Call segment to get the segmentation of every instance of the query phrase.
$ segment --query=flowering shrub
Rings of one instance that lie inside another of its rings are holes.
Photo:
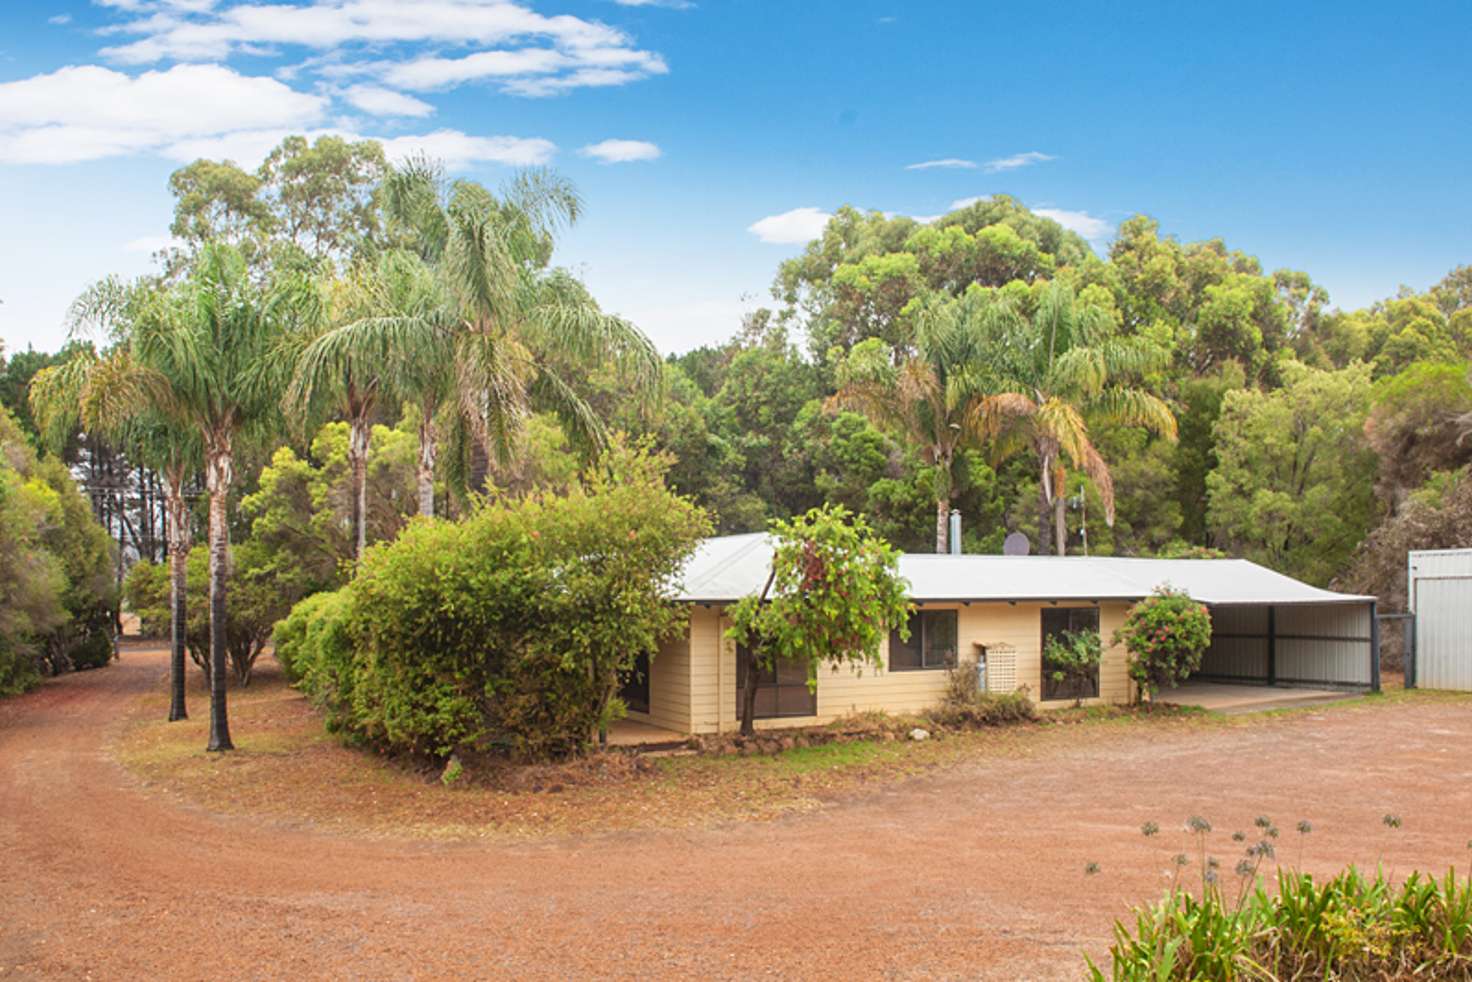
[[[1187,596],[1184,592],[1161,586],[1151,596],[1132,606],[1123,625],[1115,632],[1113,643],[1125,645],[1131,656],[1129,670],[1142,695],[1154,695],[1160,688],[1177,685],[1198,669],[1211,640],[1211,619],[1206,607]]]

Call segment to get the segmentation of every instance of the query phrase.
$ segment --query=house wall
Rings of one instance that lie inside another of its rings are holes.
[[[651,666],[651,721],[670,728],[699,733],[735,731],[738,727],[735,644],[724,635],[731,625],[720,606],[692,606],[689,632],[683,644],[671,646],[668,662],[663,649]],[[757,720],[758,727],[770,728],[820,724],[851,714],[876,710],[899,714],[917,713],[935,705],[944,695],[947,679],[945,670],[888,671],[887,639],[881,652],[884,668],[831,665],[819,671],[815,716]],[[924,604],[921,609],[957,609],[960,661],[974,666],[977,643],[988,646],[992,659],[1014,659],[1016,688],[1025,689],[1036,702],[1041,692],[1041,611],[1050,604],[1020,603]],[[1132,698],[1124,648],[1109,646],[1109,640],[1129,609],[1126,603],[1106,603],[1099,605],[1101,634],[1106,646],[1100,669],[1100,697],[1085,703],[1125,703]],[[1038,702],[1044,708],[1072,705],[1072,700]],[[1058,604],[1081,608],[1090,604]]]

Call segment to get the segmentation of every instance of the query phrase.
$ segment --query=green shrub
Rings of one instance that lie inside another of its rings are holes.
[[[1177,888],[1159,903],[1136,909],[1133,928],[1116,923],[1111,977],[1089,962],[1092,979],[1113,978],[1116,982],[1212,979],[1472,979],[1472,881],[1449,872],[1440,880],[1413,872],[1397,886],[1380,871],[1372,878],[1352,867],[1320,883],[1308,874],[1278,870],[1275,894],[1256,886],[1237,904],[1215,888],[1198,897]]]
[[[939,725],[960,728],[1000,725],[1031,720],[1037,717],[1035,707],[1025,691],[999,694],[982,691],[975,664],[962,664],[947,670],[947,688],[940,704],[926,715]]]
[[[1153,696],[1160,688],[1178,685],[1199,668],[1211,640],[1212,626],[1208,609],[1181,592],[1161,585],[1154,594],[1131,607],[1122,626],[1115,633],[1112,643],[1125,645],[1130,654],[1129,672],[1141,694]]]
[[[272,633],[273,653],[289,683],[294,685],[300,682],[307,667],[317,660],[317,651],[307,649],[309,628],[333,598],[338,598],[338,603],[343,602],[336,592],[328,591],[312,595],[302,600],[293,607],[287,616],[275,624]]]
[[[664,461],[641,452],[615,450],[564,495],[545,493],[490,502],[462,522],[415,521],[395,541],[370,548],[353,580],[340,593],[293,612],[279,637],[302,687],[327,714],[329,726],[385,750],[443,759],[459,750],[498,750],[528,759],[574,753],[622,709],[614,696],[620,677],[640,654],[653,654],[686,615],[665,600],[685,558],[710,527],[702,510],[663,487]]]
[[[110,618],[105,611],[88,622],[73,622],[73,638],[65,650],[66,660],[75,671],[103,667],[111,662],[113,654],[113,644]]]

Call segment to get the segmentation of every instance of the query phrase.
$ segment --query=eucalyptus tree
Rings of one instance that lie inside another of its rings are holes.
[[[130,348],[139,322],[162,314],[162,295],[157,284],[145,278],[128,284],[111,277],[90,286],[72,305],[69,315],[72,336],[97,335],[107,346],[103,355],[90,343],[74,346],[67,361],[36,373],[29,396],[43,445],[59,454],[79,428],[125,450],[130,459],[154,470],[163,478],[171,588],[170,722],[187,718],[185,665],[187,622],[186,562],[192,539],[185,485],[199,469],[201,456],[198,437],[174,411],[173,401],[151,384]]]
[[[918,448],[925,463],[933,469],[936,510],[935,552],[947,552],[949,516],[958,489],[955,471],[962,451],[981,447],[985,438],[986,405],[997,384],[987,343],[996,330],[990,323],[1006,312],[988,301],[983,293],[973,291],[957,299],[931,297],[915,318],[915,337],[911,349],[897,361],[888,342],[874,337],[857,344],[837,367],[838,392],[830,399],[830,408],[850,407],[864,414],[879,428],[888,430]]]
[[[210,656],[211,720],[208,750],[233,750],[228,727],[226,638],[228,538],[228,496],[233,483],[237,440],[274,427],[280,394],[279,337],[291,324],[299,298],[290,291],[266,290],[252,279],[243,255],[232,247],[206,244],[195,259],[185,280],[163,297],[155,312],[138,320],[131,331],[130,350],[139,368],[134,389],[139,403],[159,406],[167,417],[192,431],[200,441],[209,503]]]
[[[1174,441],[1177,423],[1167,404],[1154,394],[1129,382],[1168,363],[1170,353],[1141,339],[1119,337],[1110,313],[1099,305],[1082,302],[1068,285],[1056,280],[1044,288],[1032,320],[1020,317],[1005,296],[991,295],[994,312],[987,319],[996,390],[983,405],[983,428],[999,458],[1027,449],[1036,455],[1039,472],[1039,551],[1055,548],[1058,555],[1066,555],[1065,497],[1066,462],[1091,477],[1104,503],[1107,523],[1113,524],[1114,506],[1113,482],[1108,465],[1091,441],[1088,418],[1143,428]]]
[[[363,344],[373,335],[383,347],[397,352],[407,389],[427,399],[426,410],[447,394],[454,400],[457,420],[471,435],[470,489],[484,491],[492,459],[504,459],[514,450],[527,417],[535,406],[555,411],[574,437],[596,447],[605,440],[605,424],[579,392],[575,376],[612,362],[631,393],[643,399],[654,394],[662,377],[660,358],[648,339],[628,321],[603,313],[575,276],[549,266],[557,234],[578,218],[582,204],[570,183],[546,170],[523,171],[497,195],[477,183],[461,181],[446,184],[436,167],[421,159],[392,172],[382,188],[390,239],[416,254],[433,271],[436,287],[432,293],[416,287],[395,292],[405,309],[363,320],[348,328]],[[454,365],[452,379],[438,373],[444,365]]]

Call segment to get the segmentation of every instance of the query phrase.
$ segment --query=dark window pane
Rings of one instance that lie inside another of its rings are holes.
[[[902,640],[899,631],[892,631],[889,640],[889,670],[900,670],[922,668],[921,649],[922,638],[921,615],[917,612],[911,614],[908,620],[909,640]]]
[[[777,658],[775,668],[758,668],[754,718],[771,718],[783,716],[806,716],[816,714],[816,696],[808,689],[806,666],[800,662]],[[736,715],[740,716],[745,687],[747,648],[737,645],[737,681],[735,697]]]
[[[958,628],[958,614],[953,610],[927,612],[923,614],[922,620],[924,627],[924,666],[931,668],[954,667],[957,662]]]

